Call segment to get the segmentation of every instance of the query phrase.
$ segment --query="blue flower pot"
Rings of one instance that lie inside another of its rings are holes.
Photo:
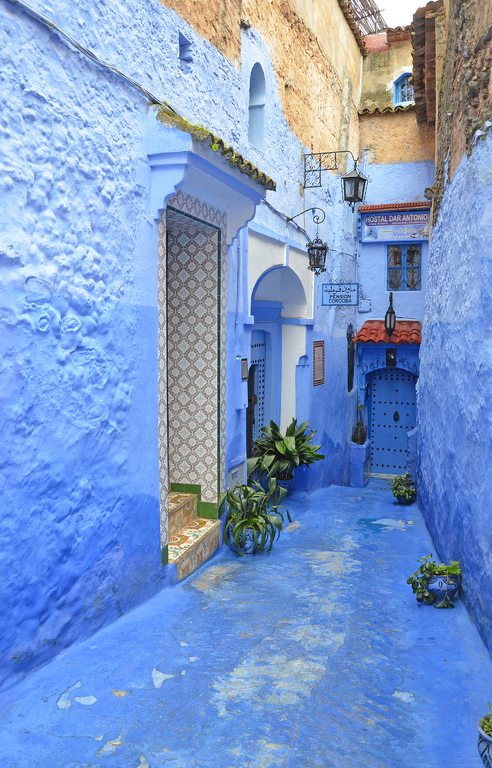
[[[414,503],[416,499],[416,493],[415,495],[409,498],[408,499],[402,496],[400,496],[396,497],[399,504],[406,505],[410,505]]]
[[[229,524],[229,545],[231,550],[237,554],[241,553],[246,555],[249,554],[253,554],[254,546],[254,540],[253,529],[249,528],[245,529],[244,538],[241,536],[237,550],[235,547],[232,534],[233,526]],[[258,542],[257,553],[261,544],[262,538],[260,534],[257,534]]]
[[[484,732],[478,723],[478,730],[479,734],[478,739],[478,750],[484,766],[487,768],[492,768],[492,737],[488,735]]]
[[[444,574],[443,576],[433,576],[428,578],[426,584],[428,591],[435,595],[437,603],[444,599],[447,589],[447,594],[451,601],[452,601],[457,594],[461,583],[461,577],[458,575],[449,575],[447,578]]]

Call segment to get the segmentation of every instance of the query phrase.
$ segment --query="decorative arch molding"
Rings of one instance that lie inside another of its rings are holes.
[[[235,168],[227,169],[211,148],[202,145],[186,133],[174,128],[169,128],[160,123],[153,113],[149,112],[147,120],[147,151],[150,170],[150,180],[145,180],[150,187],[150,214],[157,223],[170,198],[179,190],[227,213],[227,245],[231,245],[239,230],[254,218],[256,207],[264,198],[266,193],[259,185]]]

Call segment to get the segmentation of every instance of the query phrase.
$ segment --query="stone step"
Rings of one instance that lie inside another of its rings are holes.
[[[176,535],[179,531],[196,518],[197,514],[197,496],[194,494],[175,492],[169,492],[168,511],[169,537],[171,538]]]
[[[220,544],[220,521],[200,518],[196,518],[186,525],[177,533],[169,539],[168,554],[169,562],[177,564],[177,578],[179,582],[194,571],[216,551]]]

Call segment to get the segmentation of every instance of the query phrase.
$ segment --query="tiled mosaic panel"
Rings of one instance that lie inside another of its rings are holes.
[[[221,265],[220,329],[221,348],[220,353],[220,368],[221,372],[220,381],[220,457],[219,469],[220,488],[225,489],[226,421],[226,347],[227,273],[227,216],[225,212],[182,192],[178,191],[176,195],[168,201],[168,205],[221,228]]]
[[[168,418],[169,470],[170,482],[200,484],[202,491],[202,501],[213,503],[217,501],[217,427],[219,396],[217,389],[218,346],[217,327],[219,276],[217,253],[218,232],[202,223],[167,209],[167,240],[168,258],[167,267],[168,339]],[[209,206],[178,194],[169,204],[220,226],[225,225],[224,215]],[[221,475],[224,476],[225,429],[225,402],[220,397],[221,437]],[[225,329],[225,313],[221,313],[221,329]],[[221,344],[221,360],[226,351]]]
[[[167,358],[166,277],[166,218],[164,210],[158,223],[158,450],[160,474],[160,526],[161,548],[168,544],[168,489],[169,485],[168,474],[167,399]]]
[[[168,510],[169,518],[169,538],[171,539],[182,528],[194,519],[197,514],[197,496],[194,494],[184,494],[173,492],[169,492],[169,506]]]
[[[166,241],[166,210],[163,210],[158,226],[158,296],[159,318],[158,353],[159,383],[159,407],[158,411],[159,427],[160,496],[161,514],[161,547],[168,544],[168,499],[169,477],[168,454],[168,421],[167,368],[168,359],[167,344],[167,312],[166,289],[167,277],[166,272],[167,264]],[[221,316],[220,320],[221,342],[220,359],[221,363],[220,408],[220,485],[223,489],[225,485],[225,430],[226,398],[225,389],[226,351],[225,347],[226,329],[226,292],[227,252],[226,235],[227,220],[224,212],[179,191],[174,197],[169,200],[169,205],[221,228],[222,235],[221,262]],[[212,502],[216,502],[216,494]],[[188,478],[185,482],[192,482]]]

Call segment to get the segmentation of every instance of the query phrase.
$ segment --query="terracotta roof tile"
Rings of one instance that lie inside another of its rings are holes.
[[[424,209],[429,209],[430,205],[428,201],[416,201],[412,202],[407,202],[386,204],[366,205],[361,205],[358,209],[360,213],[364,213],[376,211],[393,210],[408,210],[426,208]]]
[[[398,345],[416,343],[421,344],[421,325],[419,321],[409,320],[397,320],[395,330],[389,339],[387,335],[384,326],[384,320],[367,320],[363,325],[354,338],[354,342],[371,343],[382,343]]]
[[[372,109],[366,108],[359,111],[358,115],[371,115],[390,114],[394,114],[400,112],[406,112],[415,111],[415,104],[412,103],[405,106],[400,105],[393,107],[387,107],[382,109],[378,107]]]

